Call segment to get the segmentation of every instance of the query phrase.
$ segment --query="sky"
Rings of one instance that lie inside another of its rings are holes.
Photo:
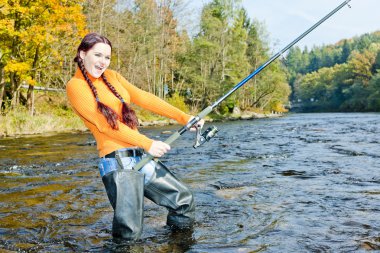
[[[247,11],[250,18],[263,22],[268,33],[271,47],[274,50],[280,50],[291,42],[335,8],[345,1],[343,0],[280,0],[242,0],[243,6]],[[346,5],[339,11],[296,44],[301,48],[333,44],[343,39],[361,35],[363,34],[380,30],[380,0],[351,0],[349,4],[351,8]],[[209,0],[195,0],[197,6],[200,8]]]

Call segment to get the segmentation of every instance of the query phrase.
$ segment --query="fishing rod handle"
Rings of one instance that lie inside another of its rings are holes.
[[[153,159],[154,159],[154,156],[148,153],[132,168],[135,170],[139,170]],[[180,136],[179,132],[177,132],[173,134],[164,142],[167,143],[169,145],[174,142],[174,141],[180,137]]]
[[[166,143],[169,145],[171,144],[177,139],[185,132],[188,130],[200,120],[210,113],[213,109],[213,107],[212,106],[208,106],[195,117],[184,127],[177,131],[164,141]],[[148,153],[132,168],[135,170],[139,170],[148,163],[155,157]]]

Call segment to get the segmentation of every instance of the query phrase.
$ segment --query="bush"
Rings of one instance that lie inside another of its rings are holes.
[[[278,102],[275,102],[271,103],[270,109],[275,112],[283,113],[288,112],[287,108],[286,110],[284,106],[281,102],[276,101]]]
[[[181,110],[187,113],[189,113],[190,110],[189,109],[185,102],[185,98],[177,93],[173,93],[172,96],[167,99],[167,102],[172,105]]]

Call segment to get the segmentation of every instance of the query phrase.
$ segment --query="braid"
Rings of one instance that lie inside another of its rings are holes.
[[[138,120],[135,112],[124,100],[121,96],[116,90],[108,81],[103,72],[102,77],[103,81],[105,82],[107,86],[112,92],[122,103],[122,122],[127,125],[132,129],[137,127],[138,125]]]
[[[78,66],[82,73],[86,81],[89,85],[97,101],[99,100],[98,97],[97,91],[91,80],[89,78],[87,74],[87,72],[83,64],[83,61],[79,60],[81,61],[78,61]]]
[[[83,60],[77,59],[78,66],[82,73],[86,81],[90,87],[96,100],[97,104],[97,108],[106,118],[108,123],[111,127],[111,128],[116,130],[118,129],[118,125],[117,121],[118,117],[117,113],[111,108],[101,102],[100,102],[97,91],[95,87],[90,79],[87,74],[87,72],[83,64]]]

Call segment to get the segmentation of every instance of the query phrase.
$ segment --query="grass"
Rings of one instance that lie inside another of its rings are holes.
[[[52,113],[45,113],[31,116],[29,111],[21,106],[10,111],[4,116],[0,116],[0,136],[4,137],[7,136],[23,135],[34,134],[38,134],[50,132],[61,132],[75,130],[85,130],[86,128],[80,119],[72,112],[67,114],[63,117],[56,114],[56,111],[52,110]]]
[[[31,114],[29,110],[24,106],[19,106],[12,108],[6,108],[0,116],[0,137],[22,135],[47,133],[48,132],[61,132],[77,130],[84,131],[86,128],[80,119],[72,110],[69,106],[65,95],[59,93],[35,91],[35,106],[33,116]]]
[[[81,119],[74,113],[69,104],[65,95],[61,93],[35,91],[35,108],[33,116],[31,114],[23,105],[12,109],[6,109],[0,117],[0,137],[24,135],[49,133],[50,132],[59,132],[82,131],[87,130]],[[140,122],[150,125],[166,123],[171,123],[168,119],[152,113],[148,111],[135,106],[133,106],[138,116]],[[185,104],[180,96],[174,96],[168,100],[168,102],[178,108],[188,113],[193,114]],[[221,114],[213,112],[205,118],[212,121],[230,120],[233,115],[229,114]],[[256,111],[259,113],[264,113],[261,111]],[[256,110],[248,110],[253,112]]]
[[[52,132],[84,131],[87,130],[81,119],[77,116],[71,108],[68,102],[65,94],[41,91],[35,91],[35,107],[33,117],[25,106],[19,106],[11,109],[9,108],[5,109],[0,117],[0,137],[24,135],[37,134]],[[165,118],[149,112],[138,107],[133,106],[139,118],[140,122],[170,122]],[[177,96],[174,100],[168,102],[181,109],[188,112],[187,108],[184,107],[184,103]]]

